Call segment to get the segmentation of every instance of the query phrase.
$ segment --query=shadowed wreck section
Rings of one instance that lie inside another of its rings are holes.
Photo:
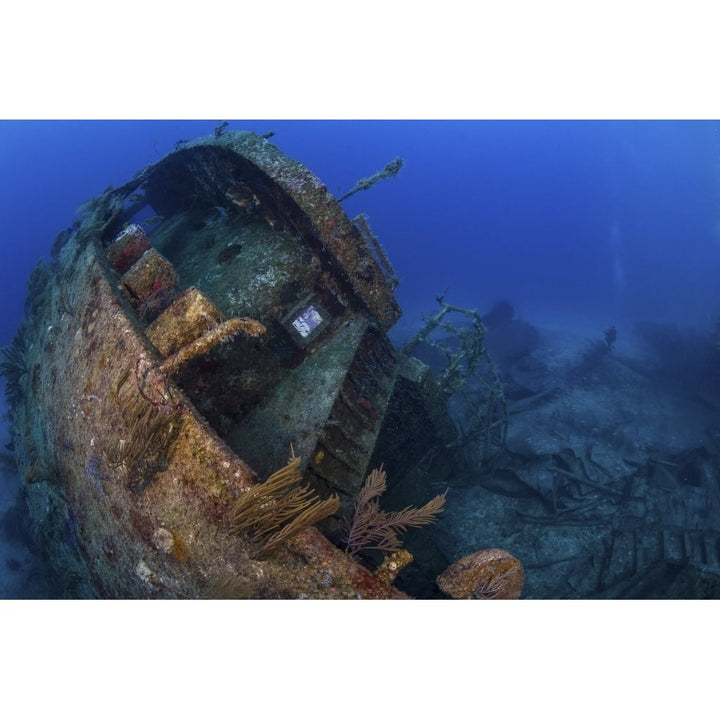
[[[382,449],[399,446],[389,438],[423,430],[413,447],[438,441],[444,420],[422,409],[428,381],[406,371],[386,334],[401,314],[392,290],[397,281],[365,218],[351,222],[317,176],[253,133],[222,133],[187,144],[123,185],[85,203],[73,228],[57,237],[50,264],[38,264],[30,279],[25,319],[14,343],[22,367],[12,385],[12,434],[17,463],[24,478],[22,498],[33,536],[62,580],[66,597],[163,598],[204,597],[263,598],[407,598],[392,582],[413,556],[387,557],[375,567],[347,553],[340,530],[352,516],[355,497]],[[394,465],[410,467],[420,459],[411,454],[393,457]]]

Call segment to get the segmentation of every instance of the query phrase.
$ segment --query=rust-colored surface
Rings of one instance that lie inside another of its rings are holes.
[[[524,584],[524,570],[520,561],[507,551],[495,548],[478,551],[462,558],[454,563],[437,578],[437,584],[444,593],[455,599],[516,599],[520,597]]]
[[[173,288],[176,283],[176,275],[171,263],[152,247],[140,257],[136,263],[132,265],[122,277],[121,283],[131,298],[139,304],[146,300],[153,293]]]
[[[118,273],[123,274],[129,270],[151,247],[144,232],[140,226],[133,224],[123,230],[114,241],[107,249],[107,256],[109,261],[113,267]]]
[[[148,338],[162,355],[166,357],[177,351],[182,347],[199,338],[206,332],[219,324],[225,319],[223,315],[197,288],[191,287],[181,294],[145,331]]]
[[[28,369],[23,395],[13,406],[13,440],[19,465],[25,477],[23,494],[37,542],[65,581],[67,597],[148,598],[242,597],[255,598],[406,598],[391,584],[394,573],[372,574],[312,527],[302,531],[266,558],[256,560],[247,538],[229,533],[228,510],[245,488],[264,479],[216,433],[175,381],[176,367],[167,372],[168,359],[204,353],[201,341],[222,326],[223,313],[194,290],[176,299],[148,329],[138,307],[158,290],[174,288],[177,278],[173,264],[152,248],[146,250],[140,231],[119,236],[123,203],[110,192],[93,203],[78,228],[53,250],[53,266],[39,265],[30,280],[31,295],[21,332]],[[309,241],[325,243],[348,276],[356,279],[359,299],[388,327],[400,314],[391,291],[376,265],[362,256],[358,233],[319,180],[258,137],[243,134],[214,142],[226,152],[241,152],[260,175],[252,191],[241,185],[217,190],[237,204],[258,201],[270,228],[292,217]],[[243,323],[252,341],[266,329],[252,318],[230,318],[227,323]],[[302,207],[323,220],[316,226]],[[338,298],[347,292],[338,280]],[[232,332],[220,341],[233,342]]]
[[[56,314],[52,348],[33,369],[35,391],[30,402],[17,409],[21,441],[38,463],[53,467],[52,476],[27,485],[28,504],[41,536],[46,528],[48,536],[38,538],[41,545],[53,542],[58,561],[77,578],[84,596],[156,598],[203,597],[219,579],[243,585],[247,597],[403,597],[395,588],[381,583],[312,528],[304,532],[272,557],[262,561],[252,560],[246,540],[230,536],[226,528],[227,509],[243,488],[256,481],[253,471],[221,441],[175,387],[167,383],[176,404],[160,411],[177,420],[179,432],[157,466],[143,468],[155,475],[141,494],[127,485],[132,468],[126,466],[117,445],[127,441],[130,431],[121,404],[149,402],[141,396],[134,366],[160,361],[126,316],[116,294],[93,256],[97,250],[89,245],[81,257],[85,270],[74,282],[77,315]],[[50,505],[56,518],[46,512]],[[41,416],[32,411],[42,407]]]

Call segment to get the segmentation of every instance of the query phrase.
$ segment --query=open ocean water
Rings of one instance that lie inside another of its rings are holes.
[[[712,455],[720,438],[720,283],[720,122],[701,121],[229,121],[227,129],[274,133],[271,142],[319,176],[336,198],[398,156],[405,162],[400,173],[342,202],[348,217],[366,213],[400,280],[396,293],[404,314],[390,335],[399,347],[437,307],[436,297],[486,315],[501,301],[511,308],[512,331],[499,329],[488,336],[510,399],[522,400],[518,386],[539,394],[560,385],[564,399],[546,410],[545,427],[552,421],[557,443],[531,449],[557,458],[588,438],[617,452],[603,462],[641,462],[637,453],[666,462],[698,448]],[[119,185],[184,141],[212,133],[219,123],[204,121],[0,121],[0,219],[2,234],[0,345],[8,346],[22,318],[28,274],[39,259],[47,259],[55,236],[73,223],[75,208],[110,185]],[[8,514],[20,484],[7,453],[3,467],[0,501],[5,518],[0,537],[0,594],[5,597],[53,596],[54,585],[42,583],[43,567]],[[462,480],[439,529],[438,552],[449,559],[482,543],[501,543],[518,530],[503,524],[515,485],[485,482],[484,518],[493,507],[499,515],[485,522],[489,535],[457,528],[477,528],[477,509],[467,518],[467,479]],[[576,558],[576,564],[529,587],[537,597],[590,595],[580,560],[598,552],[586,538],[555,538],[557,556]],[[706,585],[667,571],[634,588],[659,597],[665,587],[682,596]],[[720,553],[706,550],[717,538],[703,537],[702,559],[689,553],[674,562],[720,571]],[[652,406],[629,394],[638,381],[623,374],[644,364]],[[517,438],[524,410],[519,404],[508,429],[513,453],[531,452]],[[592,351],[609,345],[622,362],[615,366],[593,365]],[[629,593],[625,568],[605,584],[615,592]],[[720,517],[703,518],[708,535],[720,530]],[[656,562],[672,565],[674,556],[669,551]],[[572,493],[563,500],[569,505],[581,499]],[[544,369],[529,377],[531,363]],[[9,442],[6,425],[2,427],[3,445]],[[634,547],[649,558],[654,550]]]

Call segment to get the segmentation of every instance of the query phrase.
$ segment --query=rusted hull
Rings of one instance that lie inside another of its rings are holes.
[[[24,480],[23,492],[36,540],[66,583],[65,594],[71,597],[144,598],[242,597],[247,598],[405,598],[387,579],[360,566],[313,527],[305,529],[262,560],[248,538],[230,531],[229,510],[246,488],[264,479],[219,436],[174,379],[187,359],[150,340],[138,315],[138,301],[157,293],[158,279],[175,273],[157,261],[152,267],[154,281],[148,284],[128,257],[114,258],[106,250],[108,235],[115,235],[122,205],[110,192],[89,208],[82,222],[54,246],[52,266],[39,265],[31,277],[26,319],[21,330],[24,361],[27,366],[12,412],[13,443]],[[274,203],[262,198],[271,226],[288,220],[277,208],[296,214],[297,224],[335,248],[341,268],[350,273],[356,258],[347,257],[357,232],[322,185],[298,164],[292,176],[276,152],[255,137],[245,139],[245,160],[253,155],[259,169],[274,176],[279,182],[260,184],[260,192],[277,193]],[[357,283],[359,301],[382,326],[390,326],[399,313],[391,292],[373,267],[364,263]],[[223,315],[209,311],[205,335],[187,339],[186,349],[222,327]],[[246,343],[266,328],[260,322],[231,329]],[[320,220],[321,228],[309,220],[308,212]],[[147,194],[159,193],[159,179]]]

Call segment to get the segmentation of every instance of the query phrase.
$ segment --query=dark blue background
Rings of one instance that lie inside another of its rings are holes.
[[[435,295],[448,288],[447,301],[484,310],[496,299],[509,298],[523,317],[539,324],[621,324],[638,320],[666,320],[709,328],[720,313],[720,228],[718,211],[720,123],[702,121],[232,121],[229,128],[277,132],[272,142],[315,172],[337,196],[399,155],[407,162],[400,175],[342,203],[350,216],[366,211],[401,280],[397,293],[405,314],[400,327],[412,327],[423,313],[433,310]],[[38,259],[47,257],[56,234],[73,222],[75,207],[110,184],[119,185],[175,147],[175,141],[212,133],[217,121],[0,121],[0,284],[3,308],[0,324],[0,344],[8,343],[21,319],[28,274]]]

